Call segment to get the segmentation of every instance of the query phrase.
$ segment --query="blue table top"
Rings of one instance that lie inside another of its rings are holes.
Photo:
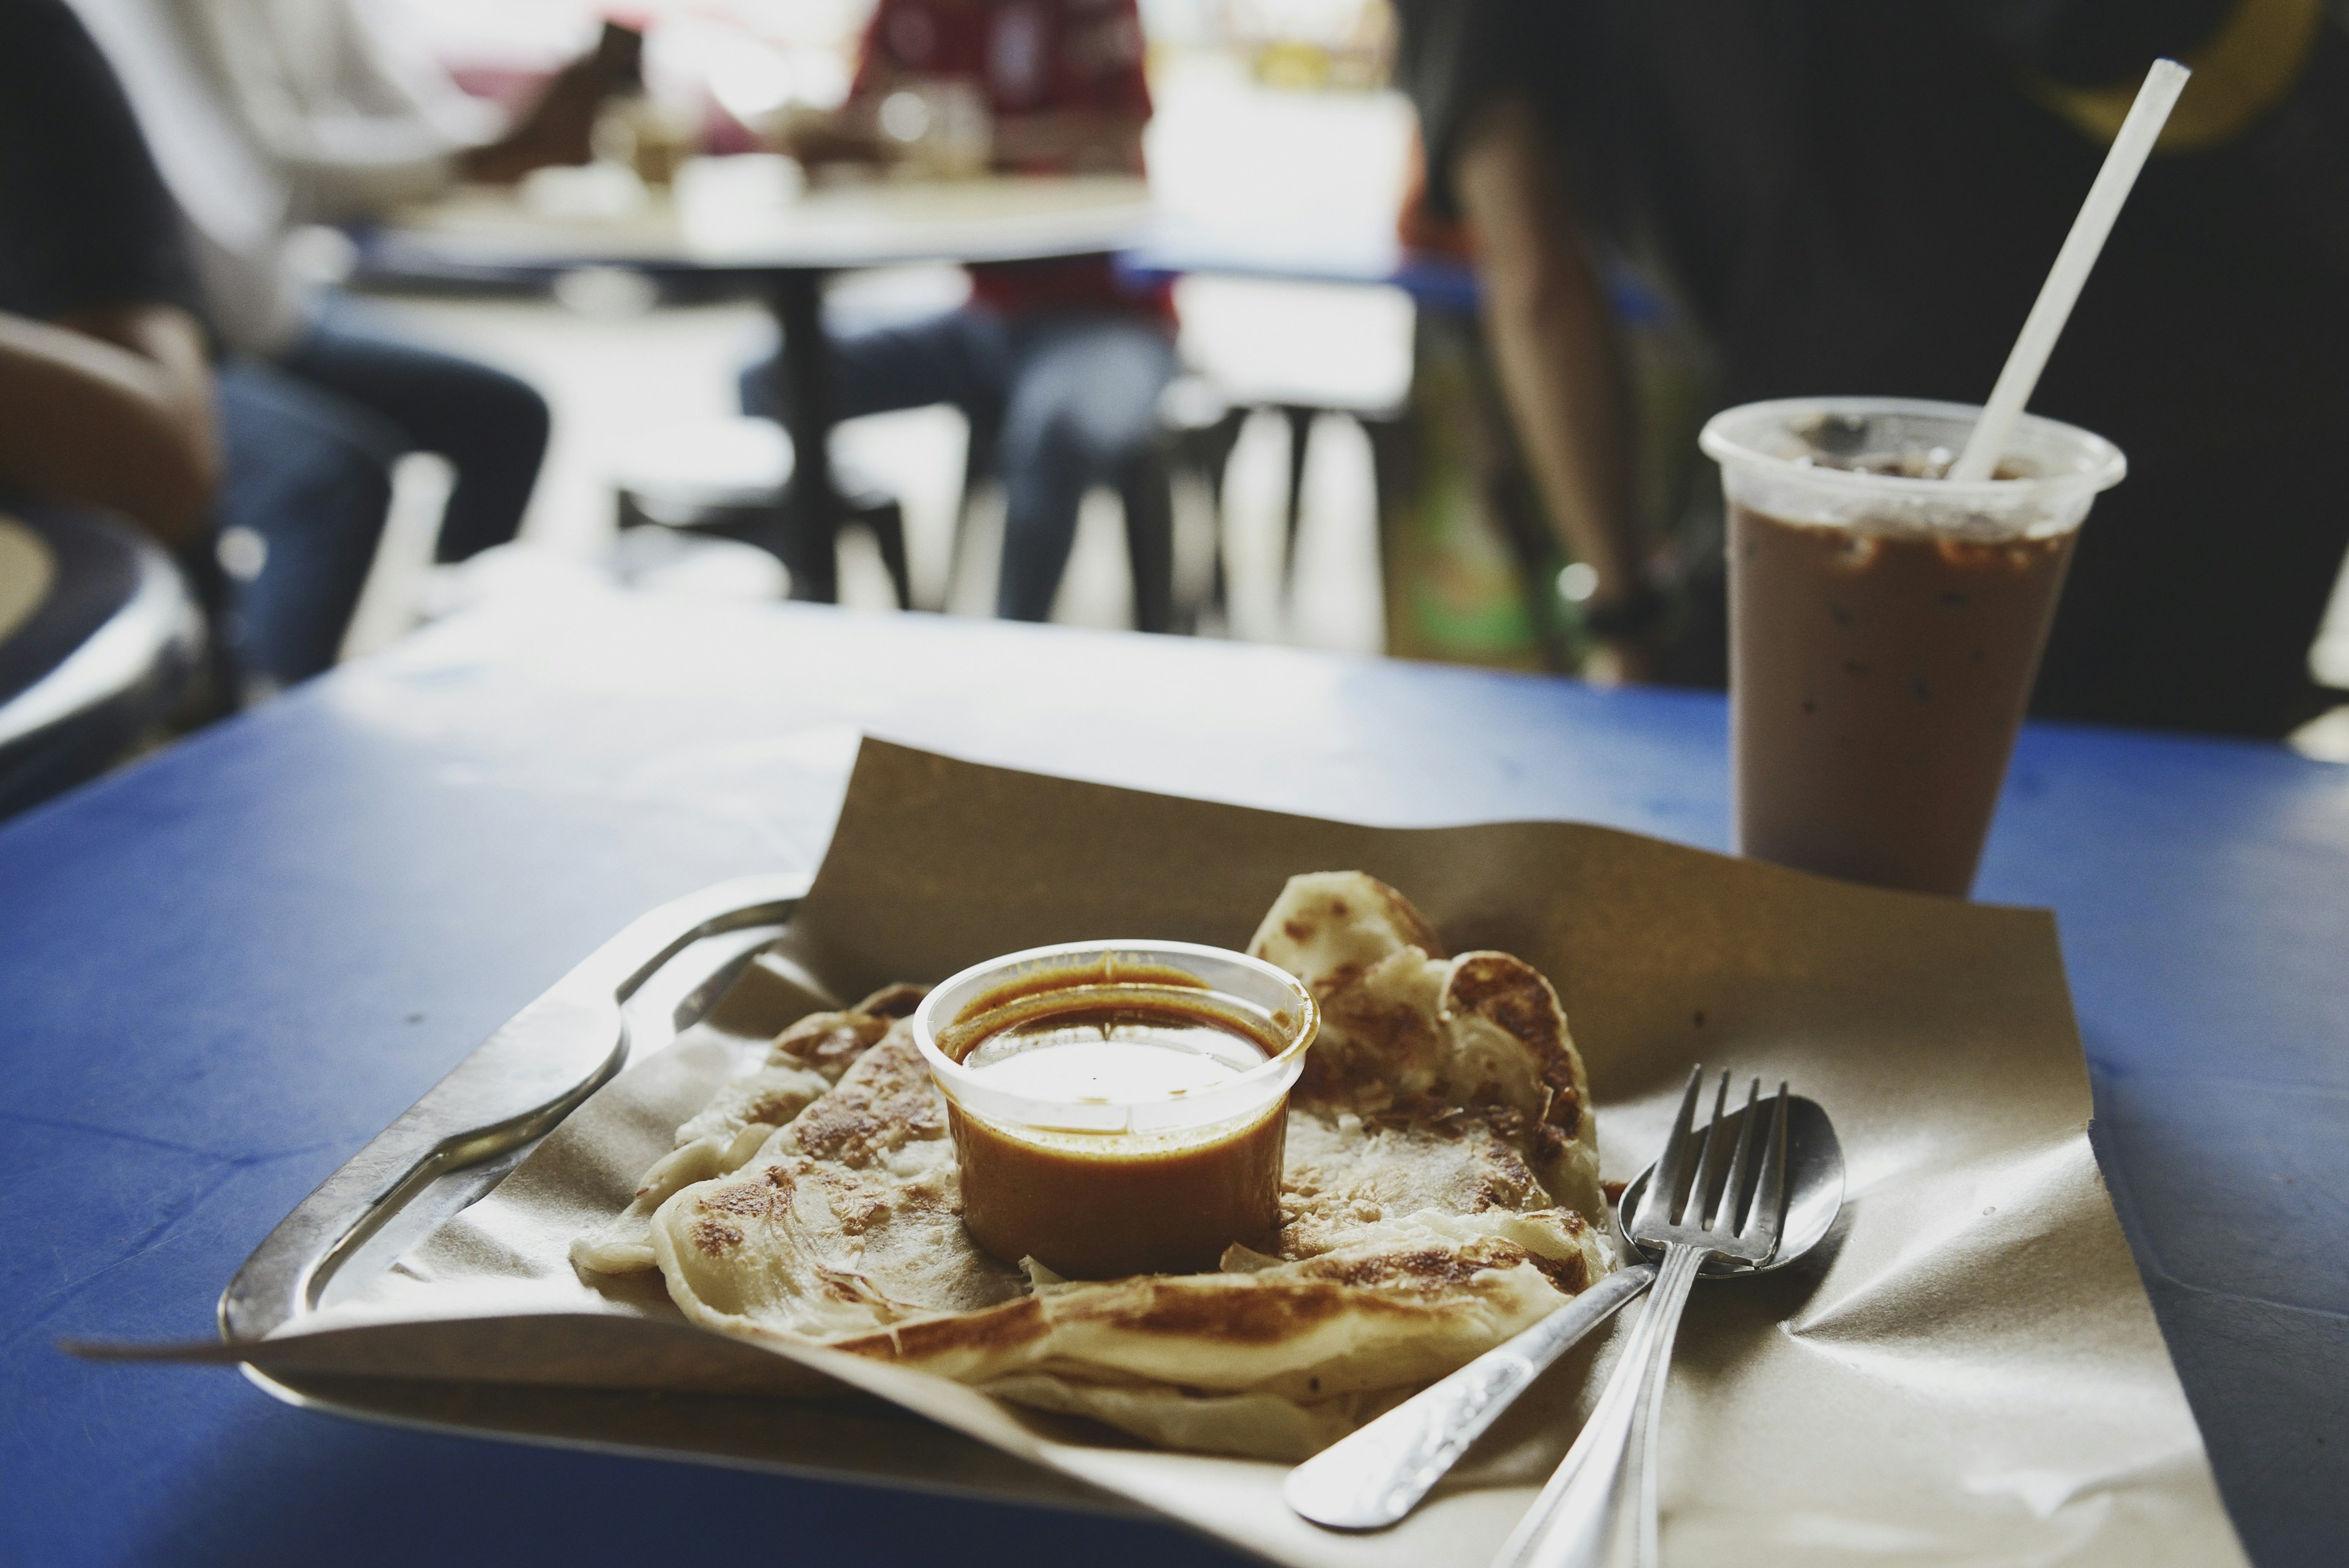
[[[208,1336],[218,1289],[276,1220],[512,1013],[645,907],[723,877],[819,860],[859,730],[1007,765],[1394,826],[1530,817],[1583,818],[1717,849],[1727,842],[1724,711],[1719,699],[1240,647],[781,607],[592,598],[462,618],[1,828],[0,1251],[0,1563],[643,1563],[687,1550],[895,1562],[949,1548],[959,1563],[1026,1563],[1055,1551],[1116,1551],[1135,1565],[1230,1560],[1173,1529],[1015,1507],[860,1489],[392,1430],[285,1408],[223,1370],[80,1365],[50,1349],[59,1335]],[[2095,1083],[2105,1168],[2240,1531],[2261,1568],[2349,1560],[2349,772],[2261,746],[2037,725],[2023,738],[1980,894],[2055,908]]]
[[[1469,316],[1476,310],[1481,291],[1474,267],[1463,259],[1407,250],[1391,232],[1330,234],[1318,232],[1285,236],[1242,230],[1226,231],[1163,223],[1153,234],[1117,254],[1119,273],[1140,285],[1199,273],[1288,282],[1389,286],[1402,289],[1421,307]]]

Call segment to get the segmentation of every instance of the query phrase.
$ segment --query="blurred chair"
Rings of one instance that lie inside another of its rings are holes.
[[[1401,421],[1402,408],[1382,397],[1360,399],[1324,395],[1310,402],[1288,400],[1293,396],[1245,386],[1226,387],[1211,375],[1186,370],[1169,384],[1160,402],[1158,441],[1143,460],[1142,470],[1125,488],[1125,523],[1139,630],[1189,630],[1200,607],[1174,603],[1173,486],[1179,475],[1195,478],[1207,498],[1211,513],[1212,563],[1207,604],[1220,612],[1227,599],[1221,498],[1231,459],[1247,419],[1260,409],[1277,412],[1288,425],[1289,462],[1285,507],[1284,578],[1293,578],[1308,443],[1314,422],[1324,414],[1346,415],[1362,423],[1376,448]],[[946,580],[949,590],[959,576],[970,513],[980,488],[993,478],[994,431],[985,421],[974,421],[967,452],[963,488]],[[1389,464],[1375,465],[1381,485]]]
[[[1413,384],[1416,306],[1404,290],[1385,285],[1321,284],[1210,275],[1186,276],[1181,285],[1182,348],[1188,371],[1170,387],[1162,412],[1171,441],[1218,499],[1232,452],[1249,416],[1261,410],[1278,416],[1287,429],[1288,459],[1284,518],[1284,587],[1294,576],[1308,450],[1313,427],[1323,415],[1342,415],[1361,423],[1376,449],[1400,424]],[[1217,606],[1225,599],[1220,527],[1212,594]],[[1381,483],[1389,464],[1376,464]]]
[[[1260,410],[1277,414],[1285,423],[1288,439],[1288,468],[1284,505],[1283,593],[1294,580],[1308,448],[1314,425],[1324,415],[1350,416],[1363,427],[1380,461],[1373,463],[1374,503],[1382,517],[1392,464],[1383,456],[1403,417],[1402,403],[1381,397],[1354,398],[1319,394],[1311,400],[1298,400],[1295,392],[1224,384],[1211,375],[1185,374],[1170,386],[1160,414],[1165,442],[1178,467],[1197,474],[1216,509],[1210,600],[1220,610],[1227,599],[1220,502],[1230,461],[1248,418]]]
[[[1176,466],[1192,459],[1177,432],[1165,423],[1163,400],[1160,438],[1119,486],[1133,582],[1135,629],[1151,632],[1187,631],[1190,618],[1174,602],[1173,473]],[[960,575],[973,505],[982,487],[997,477],[994,461],[999,432],[995,421],[983,416],[971,419],[967,445],[961,502],[956,512],[944,590],[949,596]],[[1221,559],[1219,544],[1216,556],[1218,574]]]
[[[204,616],[180,570],[161,549],[126,526],[90,514],[49,504],[0,500],[0,816],[6,816],[99,774],[164,722],[189,691],[203,663],[207,643]]]
[[[685,423],[644,432],[618,455],[615,464],[618,526],[623,530],[652,525],[750,543],[775,556],[791,573],[792,598],[819,598],[814,587],[831,575],[822,556],[838,542],[807,537],[783,504],[794,462],[789,436],[773,421],[755,417]],[[911,607],[912,597],[902,509],[896,500],[874,482],[835,461],[834,480],[843,500],[842,531],[859,526],[873,534],[902,609]]]

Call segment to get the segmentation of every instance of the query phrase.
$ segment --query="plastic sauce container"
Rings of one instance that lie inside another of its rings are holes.
[[[933,990],[914,1016],[915,1038],[947,1102],[958,1158],[965,1223],[980,1247],[1010,1262],[1030,1258],[1063,1277],[1091,1279],[1212,1270],[1231,1243],[1268,1247],[1277,1231],[1288,1096],[1319,1026],[1318,1008],[1303,983],[1275,966],[1236,951],[1178,942],[1119,940],[1069,944],[1019,952],[968,969]]]

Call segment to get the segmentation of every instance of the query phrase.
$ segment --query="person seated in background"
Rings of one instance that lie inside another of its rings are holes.
[[[1721,405],[1798,394],[1888,394],[1978,403],[1984,400],[2147,64],[2166,53],[2198,68],[2049,365],[2031,407],[2115,440],[2130,460],[2130,480],[2100,500],[2082,535],[2033,701],[2043,715],[2276,736],[2322,707],[2306,660],[2349,539],[2331,444],[2349,417],[2349,36],[2315,0],[1948,0],[1930,5],[1830,0],[1733,8],[1671,0],[1402,0],[1399,80],[1419,107],[1436,207],[1466,219],[1480,244],[1487,336],[1550,520],[1599,577],[1587,618],[1636,675],[1654,656],[1664,604],[1646,580],[1630,511],[1631,401],[1598,256],[1624,257],[1678,300],[1717,356]],[[1694,597],[1700,623],[1723,616],[1718,567]]]
[[[129,517],[166,545],[185,551],[202,541],[219,466],[200,293],[177,217],[107,65],[61,0],[9,0],[0,6],[0,489],[106,508]]]
[[[392,464],[413,450],[443,455],[456,471],[436,546],[439,560],[456,562],[515,536],[544,454],[550,415],[540,393],[511,374],[360,327],[347,305],[305,285],[294,256],[298,225],[366,219],[447,190],[460,180],[511,181],[543,164],[586,162],[596,108],[636,67],[637,35],[609,27],[595,50],[559,73],[531,110],[500,131],[497,110],[470,97],[364,0],[73,0],[121,77],[192,236],[211,319],[227,352],[218,376],[224,470],[217,503],[221,566],[234,584],[226,625],[243,699],[254,699],[330,667],[367,577],[388,506]]]
[[[1108,254],[971,266],[971,302],[946,315],[837,338],[833,356],[835,413],[841,418],[949,402],[968,416],[976,440],[994,431],[993,467],[1006,491],[1006,523],[997,603],[1000,617],[1039,622],[1048,618],[1072,544],[1081,496],[1092,484],[1116,484],[1137,508],[1160,396],[1175,371],[1173,309],[1166,289],[1132,296],[1122,289]],[[1134,0],[880,0],[864,35],[861,60],[847,102],[834,114],[794,127],[787,148],[810,164],[882,161],[932,130],[984,140],[992,168],[1017,172],[1142,174],[1142,131],[1152,111]],[[745,412],[780,417],[773,360],[748,369],[740,384]]]

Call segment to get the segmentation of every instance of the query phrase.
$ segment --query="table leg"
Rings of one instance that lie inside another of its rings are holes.
[[[837,600],[837,535],[843,510],[829,461],[829,437],[834,422],[831,394],[829,349],[822,321],[822,270],[792,268],[774,274],[769,301],[781,333],[782,348],[775,362],[777,405],[783,410],[794,453],[793,477],[781,499],[782,527],[778,552],[791,574],[791,597],[830,604]]]

